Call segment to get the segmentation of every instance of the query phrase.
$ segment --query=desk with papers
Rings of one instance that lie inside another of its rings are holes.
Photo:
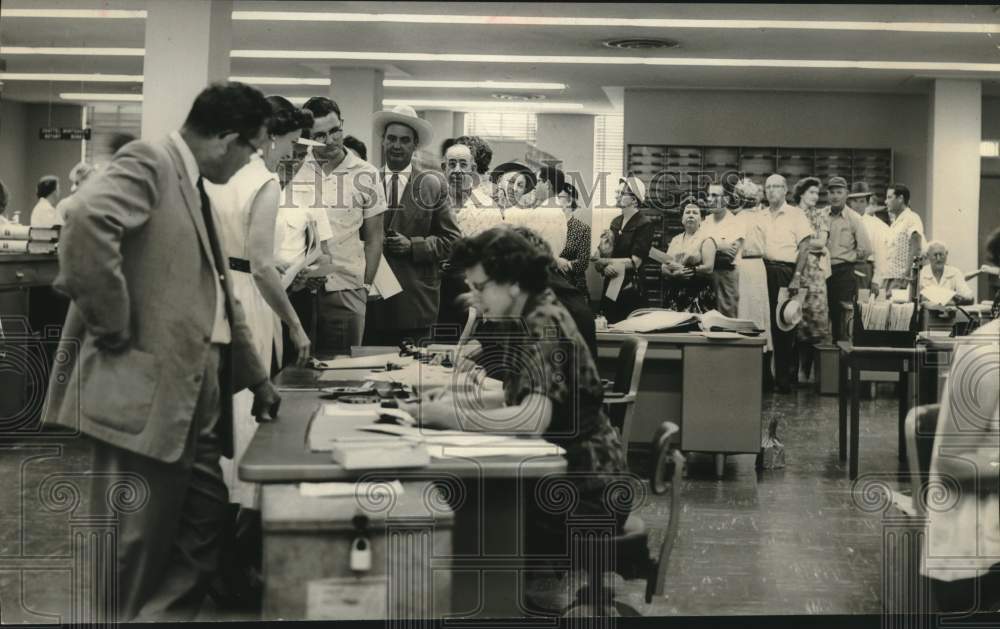
[[[538,480],[566,471],[565,457],[553,453],[551,445],[536,439],[521,450],[499,452],[493,449],[498,443],[459,443],[457,434],[428,434],[431,458],[424,467],[382,467],[378,469],[348,469],[334,462],[331,451],[314,451],[309,444],[310,425],[321,406],[332,403],[321,398],[318,389],[335,383],[330,378],[339,377],[338,385],[360,384],[369,373],[367,369],[319,370],[287,368],[276,379],[283,398],[278,421],[260,426],[240,464],[239,471],[242,480],[263,483],[262,508],[267,514],[278,500],[286,499],[290,488],[300,483],[323,483],[307,491],[318,494],[343,495],[345,482],[400,481],[405,487],[414,482],[432,482],[444,488],[441,492],[455,513],[451,556],[434,558],[435,570],[460,571],[452,581],[449,613],[467,618],[514,617],[522,616],[519,599],[526,559],[523,555],[525,529],[524,500]],[[351,416],[326,418],[326,438],[346,440],[342,447],[350,448],[350,439],[359,439],[359,427],[371,426],[373,417],[355,413]],[[404,429],[396,431],[398,439],[419,437]],[[269,591],[265,585],[265,609]],[[265,535],[265,557],[268,542]]]

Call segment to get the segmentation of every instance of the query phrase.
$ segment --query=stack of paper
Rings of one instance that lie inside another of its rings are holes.
[[[392,434],[424,446],[432,458],[472,458],[496,456],[553,456],[565,454],[564,449],[541,438],[447,430],[440,430],[379,424],[364,427],[358,430],[380,433]]]
[[[363,496],[376,497],[383,495],[387,497],[391,494],[398,498],[404,493],[404,487],[399,480],[388,482],[316,482],[299,484],[300,495],[304,497],[348,497]]]
[[[388,364],[406,366],[414,363],[414,358],[410,356],[402,356],[397,353],[388,353],[368,356],[340,357],[329,360],[311,360],[310,364],[313,368],[322,370],[341,369],[367,369],[386,368]]]
[[[659,310],[635,316],[611,325],[610,329],[623,332],[646,333],[666,331],[693,323],[698,321],[697,316],[687,312],[678,312],[667,310]]]
[[[915,305],[912,301],[902,304],[892,304],[890,308],[889,327],[888,329],[896,331],[904,331],[909,330],[911,320],[913,315]]]
[[[952,290],[941,286],[928,286],[921,290],[921,296],[925,298],[929,302],[933,304],[945,305],[949,303],[956,293]]]
[[[700,315],[700,326],[702,330],[709,331],[715,330],[736,332],[750,334],[762,332],[752,320],[749,320],[727,317],[716,310],[712,310]]]

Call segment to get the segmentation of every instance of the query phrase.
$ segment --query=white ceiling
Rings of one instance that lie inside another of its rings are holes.
[[[1000,64],[1000,32],[971,33],[896,32],[845,30],[677,28],[643,28],[631,26],[411,24],[377,22],[281,21],[264,22],[236,20],[233,26],[233,49],[314,50],[361,52],[688,58],[943,62]],[[613,109],[603,87],[850,91],[923,93],[934,76],[960,76],[984,80],[984,93],[1000,95],[1000,65],[988,72],[942,72],[926,70],[694,67],[630,65],[414,61],[392,60],[376,62],[346,61],[332,63],[382,67],[387,77],[447,80],[510,80],[560,82],[569,85],[564,92],[545,92],[548,102],[579,102],[591,113]],[[745,20],[819,20],[1000,24],[1000,6],[855,5],[474,3],[344,2],[253,2],[236,0],[234,10],[324,11],[346,13],[388,13],[468,15]],[[4,18],[0,22],[1,46],[143,47],[143,20]],[[8,72],[142,74],[142,57],[5,55]],[[141,92],[138,84],[21,82],[5,81],[3,98],[42,102],[61,92]],[[244,76],[324,77],[331,61],[234,58],[231,74]],[[108,0],[3,0],[2,9],[142,9],[146,3]],[[489,100],[491,91],[470,89],[385,88],[386,98]],[[677,49],[646,52],[607,49],[601,42],[609,38],[664,37],[681,43]],[[300,97],[324,92],[323,87],[266,87],[264,91]]]

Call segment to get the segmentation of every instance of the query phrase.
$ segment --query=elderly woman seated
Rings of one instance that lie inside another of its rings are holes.
[[[974,293],[965,280],[962,271],[953,266],[947,265],[948,249],[943,242],[935,240],[928,243],[926,254],[927,263],[920,272],[920,291],[930,287],[936,287],[944,289],[953,293],[952,298],[944,303],[939,303],[933,300],[925,300],[941,306],[972,304],[975,299]]]

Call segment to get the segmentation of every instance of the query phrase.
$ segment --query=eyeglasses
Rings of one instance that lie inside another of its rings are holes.
[[[344,127],[339,126],[331,129],[327,131],[319,131],[311,133],[311,139],[319,141],[335,135],[342,132]]]

